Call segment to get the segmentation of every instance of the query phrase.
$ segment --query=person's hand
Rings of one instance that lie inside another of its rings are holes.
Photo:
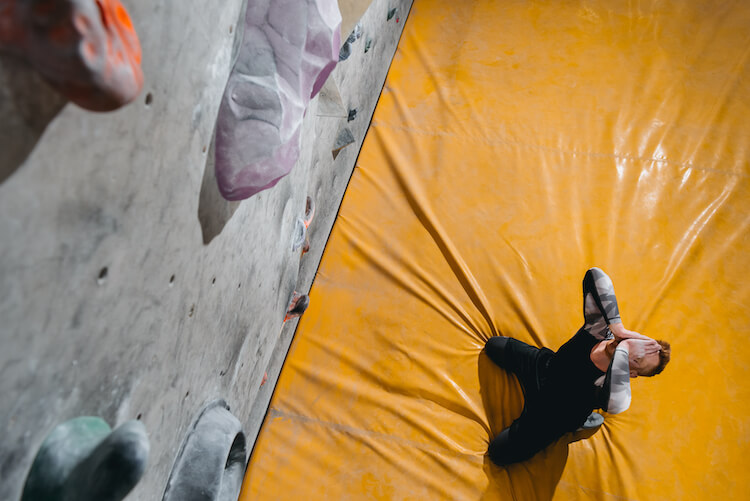
[[[646,339],[628,339],[622,342],[627,344],[630,360],[639,361],[648,355],[659,352],[661,350],[661,346],[653,339],[648,338]]]

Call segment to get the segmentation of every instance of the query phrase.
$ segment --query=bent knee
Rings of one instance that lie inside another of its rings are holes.
[[[485,348],[485,352],[492,361],[497,365],[501,367],[505,367],[505,351],[509,338],[504,336],[495,336],[486,341]]]
[[[517,419],[512,426],[505,429],[493,439],[488,448],[488,455],[494,464],[500,466],[504,466],[525,461],[531,458],[537,453],[549,445],[554,441],[541,430],[529,428],[526,426],[517,427],[521,423]]]
[[[492,462],[498,466],[505,466],[513,463],[513,457],[510,436],[510,429],[506,428],[490,442],[487,453]]]

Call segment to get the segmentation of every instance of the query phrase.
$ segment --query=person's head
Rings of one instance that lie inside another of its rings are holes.
[[[668,342],[661,340],[656,340],[661,347],[661,351],[650,353],[640,358],[638,358],[631,354],[630,359],[630,376],[635,377],[642,376],[647,377],[651,377],[662,372],[669,361],[671,356],[671,347]]]

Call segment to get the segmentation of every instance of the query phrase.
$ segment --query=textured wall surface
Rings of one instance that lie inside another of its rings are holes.
[[[2,151],[11,151],[0,168],[0,389],[0,428],[5,433],[0,448],[0,499],[17,499],[37,447],[55,424],[80,415],[100,415],[112,425],[137,417],[145,423],[152,444],[147,474],[128,499],[160,499],[186,429],[206,402],[224,397],[245,427],[252,444],[297,322],[281,323],[292,291],[309,289],[403,26],[385,15],[395,5],[405,14],[411,2],[375,0],[362,20],[363,37],[353,45],[352,56],[336,68],[328,85],[310,105],[303,126],[302,154],[297,165],[277,186],[240,203],[225,202],[218,193],[213,176],[212,139],[219,103],[231,67],[243,2],[232,0],[213,10],[194,0],[156,4],[142,0],[126,2],[144,49],[145,93],[134,103],[111,114],[93,114],[61,101],[39,78],[13,61],[0,59]],[[314,197],[318,211],[310,229],[311,251],[303,257],[291,248],[297,219],[303,215],[307,195]],[[348,127],[356,141],[333,158],[330,150],[343,129]],[[266,370],[270,381],[260,387]]]

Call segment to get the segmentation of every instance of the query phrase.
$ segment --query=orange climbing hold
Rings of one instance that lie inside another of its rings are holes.
[[[55,88],[69,99],[83,108],[95,111],[110,111],[125,105],[138,95],[143,85],[143,76],[141,68],[141,47],[128,13],[118,0],[40,0],[32,3],[19,0],[4,0],[0,6],[0,49],[23,58]]]

